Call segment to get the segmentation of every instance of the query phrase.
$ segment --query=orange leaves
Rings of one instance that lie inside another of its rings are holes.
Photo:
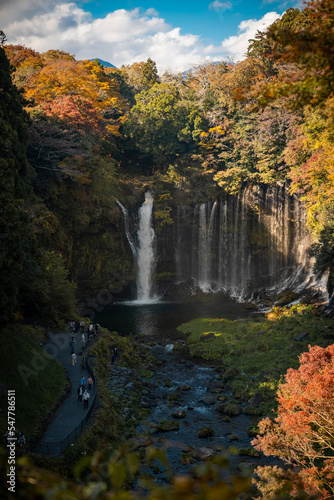
[[[15,80],[18,85],[24,89],[25,95],[30,101],[30,109],[37,110],[43,109],[47,116],[55,118],[81,132],[92,132],[96,135],[119,136],[119,130],[121,123],[118,118],[126,108],[119,92],[119,86],[111,77],[104,73],[102,66],[95,62],[89,61],[76,61],[74,56],[60,50],[51,50],[42,54],[21,46],[7,46],[7,51],[12,63],[16,67]],[[113,109],[112,120],[105,117]]]

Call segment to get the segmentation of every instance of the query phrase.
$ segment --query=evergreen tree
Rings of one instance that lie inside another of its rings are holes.
[[[3,320],[10,320],[13,316],[18,304],[19,291],[25,253],[24,249],[28,234],[28,215],[25,205],[25,201],[32,193],[30,182],[31,178],[26,156],[26,150],[28,142],[28,131],[26,121],[26,114],[22,106],[20,95],[16,87],[12,83],[10,72],[10,65],[3,48],[0,46],[0,187],[0,236],[1,240],[0,251],[0,268],[2,277],[0,291],[0,314]]]
[[[147,89],[151,87],[156,83],[159,83],[159,79],[156,64],[151,58],[147,58],[149,59],[143,65],[141,82],[144,88]]]

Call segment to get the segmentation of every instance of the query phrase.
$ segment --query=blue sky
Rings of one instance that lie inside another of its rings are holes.
[[[264,30],[289,7],[300,7],[301,2],[297,0],[189,0],[183,1],[171,0],[167,1],[155,0],[102,0],[96,1],[82,0],[0,0],[0,29],[5,31],[9,43],[25,45],[41,52],[51,49],[59,49],[75,54],[78,59],[88,59],[97,57],[110,62],[119,67],[123,64],[130,64],[151,58],[155,60],[160,73],[165,70],[180,71],[211,60],[232,60],[236,62],[243,59],[250,38],[254,37],[257,30]]]

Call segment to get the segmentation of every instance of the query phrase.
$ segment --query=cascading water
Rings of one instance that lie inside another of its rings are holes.
[[[152,220],[153,198],[150,192],[145,193],[145,201],[139,211],[138,248],[138,263],[137,286],[137,300],[140,301],[145,302],[153,299],[152,294],[153,275],[155,258],[154,257],[154,242],[155,234],[152,225]]]
[[[198,235],[199,242],[198,249],[199,247],[198,256],[198,275],[199,285],[203,291],[210,291],[211,275],[211,269],[212,253],[211,253],[214,236],[214,221],[217,202],[214,202],[210,212],[210,216],[208,219],[207,211],[205,202],[199,206],[199,237]]]
[[[135,260],[137,263],[137,302],[145,303],[158,300],[153,295],[153,274],[155,262],[154,242],[155,236],[154,230],[152,224],[152,220],[153,198],[150,192],[145,193],[145,200],[139,211],[139,222],[137,234],[138,243],[136,244],[131,234],[129,220],[129,215],[127,210],[116,198],[116,202],[121,209],[124,217],[125,230],[126,236]]]
[[[276,292],[287,288],[300,289],[308,285],[314,284],[311,261],[307,252],[312,242],[311,237],[306,228],[306,214],[302,204],[296,196],[290,196],[288,184],[282,183],[272,187],[257,185],[245,188],[236,196],[226,195],[219,200],[193,205],[187,204],[178,207],[173,224],[165,227],[156,242],[152,222],[153,197],[150,192],[146,193],[144,202],[138,213],[138,230],[136,235],[131,229],[134,225],[126,209],[117,201],[124,215],[125,232],[137,265],[137,302],[145,303],[158,300],[153,294],[153,276],[155,264],[155,247],[157,242],[160,271],[170,275],[173,282],[194,284],[198,286],[205,292],[224,291],[237,299],[244,300],[270,289]]]
[[[204,291],[224,290],[238,299],[245,299],[258,291],[272,288],[277,291],[289,287],[296,289],[309,284],[312,276],[310,260],[307,251],[311,243],[311,237],[306,228],[305,210],[297,197],[289,195],[289,189],[285,183],[273,187],[263,186],[254,186],[246,188],[236,196],[228,196],[214,203],[207,202],[192,208],[178,208],[177,227],[174,233],[177,237],[175,241],[175,254],[177,258],[177,281],[186,281],[191,279]]]
[[[129,215],[127,210],[121,203],[118,199],[114,199],[119,206],[120,207],[124,217],[125,230],[126,236],[133,254],[134,258],[137,259],[137,249],[134,242],[130,231],[129,222]]]

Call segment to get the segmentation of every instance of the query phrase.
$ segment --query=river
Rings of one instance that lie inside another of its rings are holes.
[[[163,447],[172,466],[173,473],[187,474],[191,466],[204,458],[232,447],[242,450],[251,448],[248,430],[254,421],[253,417],[243,414],[225,420],[216,409],[223,394],[229,400],[233,399],[233,395],[221,386],[221,380],[213,364],[189,357],[184,351],[180,353],[173,351],[173,344],[178,340],[184,340],[184,336],[177,331],[177,326],[194,318],[207,317],[234,319],[250,317],[254,312],[246,308],[245,304],[226,299],[223,303],[176,304],[159,302],[148,304],[140,304],[133,302],[115,304],[99,314],[98,319],[100,324],[122,335],[131,335],[143,343],[153,343],[152,353],[160,363],[148,385],[142,400],[144,407],[149,407],[151,412],[146,421],[140,423],[137,430],[139,434],[150,433],[156,446]],[[244,454],[231,456],[232,471],[241,466],[272,465],[277,462],[264,457],[255,458]],[[179,430],[167,431],[157,430],[155,425],[164,420],[174,421],[179,424]],[[204,438],[198,437],[199,430],[205,427],[213,428],[213,436]],[[155,472],[158,481],[166,481],[166,470],[162,467],[156,467]],[[172,415],[178,410],[184,410],[184,415],[181,419]]]

